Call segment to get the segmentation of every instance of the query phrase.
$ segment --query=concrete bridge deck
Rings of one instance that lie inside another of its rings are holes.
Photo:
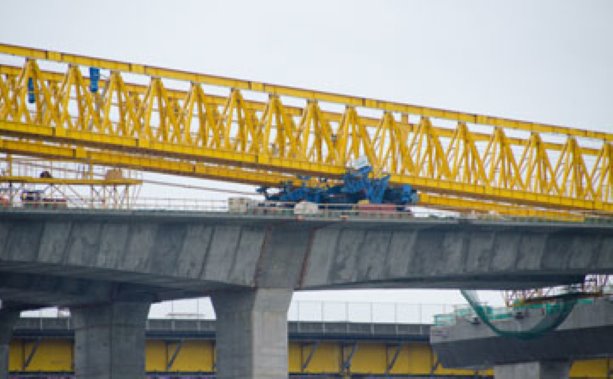
[[[431,331],[431,343],[443,366],[450,368],[473,368],[496,367],[496,379],[517,379],[544,378],[561,379],[568,378],[570,365],[574,360],[607,357],[613,356],[613,299],[600,299],[590,304],[578,303],[567,318],[557,329],[537,338],[527,340],[510,337],[502,337],[497,335],[486,325],[459,319],[455,325],[434,327]],[[540,310],[530,309],[519,318],[496,321],[496,325],[502,330],[527,331],[544,317]],[[540,369],[541,375],[536,376]]]
[[[0,214],[0,271],[5,273],[0,281],[0,296],[11,299],[10,288],[18,289],[21,300],[30,291],[33,303],[61,304],[108,296],[112,283],[132,284],[135,291],[147,291],[159,295],[159,299],[206,294],[221,290],[261,287],[302,289],[363,288],[470,288],[508,289],[577,282],[587,273],[613,273],[613,224],[583,224],[508,222],[455,219],[364,219],[330,220],[236,215],[225,213],[196,213],[169,211],[146,211],[2,210]],[[55,288],[62,295],[45,299],[44,288]]]
[[[219,378],[282,378],[287,376],[287,312],[293,291],[308,289],[379,288],[459,288],[514,289],[580,282],[586,274],[613,274],[613,224],[536,223],[520,221],[410,218],[397,219],[345,218],[328,219],[290,216],[257,216],[237,214],[164,211],[114,211],[6,209],[0,211],[0,299],[19,303],[15,308],[45,305],[70,305],[77,326],[75,350],[77,378],[132,378],[143,373],[144,359],[136,355],[144,346],[144,327],[150,303],[166,299],[211,296],[218,319]],[[93,350],[90,340],[106,340],[107,351]],[[15,317],[1,314],[7,327]]]

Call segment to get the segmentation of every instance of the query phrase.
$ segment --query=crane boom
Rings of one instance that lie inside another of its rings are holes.
[[[0,151],[44,158],[58,158],[97,164],[268,186],[296,180],[296,174],[317,178],[340,179],[349,161],[365,156],[377,174],[390,174],[390,183],[398,185],[409,184],[420,191],[420,203],[450,209],[504,210],[511,214],[527,212],[536,207],[544,212],[565,210],[613,215],[613,134],[446,110],[235,79],[43,50],[0,44],[0,57],[15,56],[24,58],[21,65],[0,65]]]

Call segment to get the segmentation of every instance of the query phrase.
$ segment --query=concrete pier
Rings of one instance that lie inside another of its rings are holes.
[[[145,326],[150,306],[150,302],[123,301],[106,304],[71,308],[75,330],[75,374],[77,379],[126,379],[143,378],[145,374]]]
[[[495,374],[494,379],[568,379],[571,365],[571,362],[567,361],[544,361],[542,362],[519,363],[515,364],[497,365],[494,369]]]
[[[212,299],[217,318],[217,327],[216,363],[218,379],[288,379],[288,364],[287,355],[288,347],[287,314],[292,295],[292,291],[288,289],[261,289],[226,292],[212,295]]]
[[[19,317],[20,313],[18,310],[8,309],[0,309],[0,379],[8,379],[9,359],[9,344],[12,334],[13,328]]]
[[[613,274],[613,224],[533,223],[529,222],[411,218],[397,219],[306,217],[160,211],[107,211],[23,209],[0,209],[0,299],[27,304],[70,306],[75,320],[75,370],[78,379],[131,379],[144,377],[144,327],[150,300],[211,296],[218,318],[217,370],[219,379],[270,379],[287,378],[287,311],[293,290],[365,288],[424,288],[522,289],[581,282],[587,273]],[[493,359],[492,364],[543,361],[561,357],[523,356],[529,351],[508,343],[502,357],[506,360],[513,351],[519,354],[511,361]],[[469,335],[468,341],[439,340],[441,362],[466,353],[469,349],[456,349],[456,343],[473,343],[475,338]],[[589,332],[576,333],[589,339],[594,350],[606,351]],[[487,336],[486,341],[477,343],[489,354],[496,350],[487,343],[497,343]],[[560,352],[552,349],[538,349],[547,352]]]

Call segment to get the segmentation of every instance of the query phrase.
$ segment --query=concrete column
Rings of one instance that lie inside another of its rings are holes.
[[[495,375],[495,379],[568,379],[571,365],[571,362],[567,361],[542,361],[540,362],[535,362],[500,365],[496,365],[494,369]]]
[[[8,379],[9,361],[9,344],[12,336],[13,328],[19,317],[20,313],[18,310],[6,309],[0,309],[0,379]]]
[[[216,314],[216,357],[217,379],[288,379],[288,345],[287,314],[293,291],[289,289],[255,289],[229,292],[221,292],[213,295],[212,300]]]
[[[74,356],[76,379],[132,379],[145,378],[145,326],[150,306],[150,302],[119,301],[107,304],[84,307],[71,308],[71,313],[74,323],[75,335]]]

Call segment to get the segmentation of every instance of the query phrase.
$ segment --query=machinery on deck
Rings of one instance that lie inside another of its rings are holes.
[[[371,177],[373,173],[373,168],[365,157],[361,157],[351,163],[342,177],[342,182],[334,185],[329,185],[327,180],[322,180],[316,185],[310,185],[309,178],[303,177],[302,185],[296,186],[291,182],[286,182],[276,193],[268,193],[269,187],[259,187],[258,192],[263,194],[267,201],[271,201],[287,203],[296,203],[304,201],[320,204],[356,204],[360,203],[379,204],[393,204],[399,207],[416,204],[419,198],[416,190],[408,184],[400,185],[389,185],[390,175],[386,175],[378,178]]]
[[[46,196],[43,190],[23,190],[20,196],[23,206],[27,208],[50,208],[48,209],[67,208],[67,200],[63,198],[51,197],[46,197]]]

